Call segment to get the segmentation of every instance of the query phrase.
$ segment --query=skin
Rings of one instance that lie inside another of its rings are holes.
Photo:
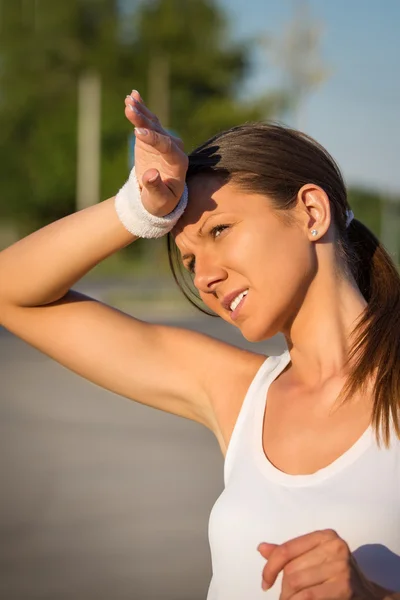
[[[301,189],[289,224],[265,196],[241,192],[234,184],[221,185],[215,178],[198,176],[189,182],[190,203],[175,231],[175,239],[186,267],[193,270],[194,283],[204,303],[212,310],[240,330],[245,338],[254,342],[265,340],[280,332],[284,333],[293,362],[270,388],[268,398],[268,415],[264,429],[264,451],[279,469],[292,474],[311,473],[329,464],[348,449],[362,434],[370,424],[371,396],[362,395],[335,411],[335,401],[345,381],[347,369],[346,362],[351,330],[367,304],[354,281],[345,277],[338,268],[334,245],[334,228],[330,218],[329,201],[323,190],[308,184]],[[230,312],[222,304],[223,299],[230,291],[248,289],[248,294],[236,319],[232,321]],[[312,228],[318,228],[318,236],[311,236]],[[269,257],[265,268],[265,257]]]
[[[321,404],[321,389],[325,392],[322,412],[325,419],[331,417],[337,393],[344,381],[347,371],[347,357],[353,328],[365,308],[366,303],[355,282],[338,263],[335,250],[335,229],[331,220],[329,199],[321,188],[313,185],[303,186],[299,191],[290,226],[277,212],[265,196],[244,193],[232,183],[223,185],[216,178],[197,176],[189,182],[190,203],[175,230],[175,241],[180,251],[184,265],[193,273],[193,281],[204,303],[219,316],[240,329],[245,338],[251,341],[260,341],[280,332],[284,333],[291,352],[291,366],[281,378],[286,379],[283,389],[297,389],[300,395],[317,393]],[[398,596],[369,582],[358,568],[345,541],[335,531],[314,532],[280,545],[263,543],[257,548],[267,562],[262,575],[262,587],[265,591],[272,586],[280,572],[284,571],[280,600],[319,598],[323,599],[380,598]],[[350,434],[345,440],[343,451],[355,441],[370,422],[371,398],[353,402],[352,409],[342,411],[338,421],[351,421]],[[223,298],[233,290],[239,290],[248,289],[248,294],[237,318],[233,322],[228,309],[222,305]],[[306,456],[300,472],[310,469]],[[337,428],[343,444],[343,428]],[[317,237],[311,235],[311,229],[318,229]],[[274,416],[286,418],[282,411]],[[268,256],[268,268],[264,266]],[[293,468],[289,461],[289,472]]]
[[[347,545],[334,530],[325,530],[315,532],[295,538],[281,545],[263,543],[259,545],[258,550],[267,561],[262,577],[262,588],[265,592],[273,585],[279,573],[283,570],[282,584],[280,600],[337,599],[348,600],[355,599],[366,600],[387,599],[398,600],[400,595],[389,591],[366,579],[353,558]]]
[[[238,327],[246,339],[256,342],[269,338],[279,332],[284,333],[292,353],[298,348],[296,364],[297,377],[310,381],[311,366],[317,368],[312,377],[317,381],[342,370],[349,345],[348,337],[354,323],[364,310],[366,303],[354,281],[345,279],[337,268],[334,245],[334,228],[330,218],[329,201],[322,189],[312,185],[306,185],[299,191],[297,205],[291,212],[292,222],[289,226],[266,196],[242,192],[233,184],[222,185],[210,177],[198,176],[189,182],[190,203],[175,231],[175,241],[182,255],[191,255],[183,262],[187,268],[195,257],[194,282],[204,303],[223,318]],[[239,318],[233,322],[228,311],[221,306],[221,300],[227,292],[248,287],[249,292]],[[331,352],[326,356],[326,335],[335,336]],[[311,337],[305,334],[311,325],[316,333]],[[318,228],[318,235],[314,238],[311,233],[312,228]],[[215,227],[224,227],[222,231],[214,231]],[[318,328],[313,325],[320,320]]]
[[[291,364],[270,387],[264,435],[264,451],[277,467],[289,473],[309,473],[327,465],[352,445],[370,422],[370,397],[357,398],[349,405],[335,408],[335,400],[346,376],[350,332],[366,305],[354,281],[345,276],[335,254],[335,231],[326,194],[311,183],[300,188],[290,224],[273,207],[270,198],[243,192],[233,184],[224,185],[212,178],[197,177],[190,181],[190,203],[175,231],[175,240],[186,262],[195,260],[194,281],[206,305],[240,330],[248,340],[258,341],[283,331],[291,351]],[[100,261],[135,240],[117,219],[113,198],[54,223],[18,242],[0,254],[0,321],[3,326],[70,369],[101,386],[123,396],[204,424],[216,435],[224,454],[248,387],[265,357],[189,331],[145,323],[72,291],[71,286]],[[264,587],[272,585],[280,571],[284,572],[281,598],[384,598],[359,572],[343,539],[336,533],[314,532],[277,547],[266,540],[258,548],[267,563],[263,573]],[[135,164],[144,206],[151,213],[160,217],[173,211],[183,191],[188,162],[181,141],[169,136],[135,90],[125,100],[125,115],[136,128]],[[226,294],[245,287],[250,291],[236,320],[221,303]],[[301,416],[316,434],[306,438]],[[322,439],[330,449],[330,455],[318,453]],[[298,414],[293,410],[293,398],[302,411]],[[318,229],[318,236],[311,236],[311,229]],[[314,463],[316,454],[322,463]]]

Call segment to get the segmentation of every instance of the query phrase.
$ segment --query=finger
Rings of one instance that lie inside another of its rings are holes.
[[[326,554],[321,550],[322,546],[318,546],[315,548],[299,556],[298,558],[294,559],[286,564],[283,569],[283,577],[291,577],[294,573],[314,567],[323,563],[326,558]],[[263,568],[262,581],[266,583],[266,589],[271,586],[268,583],[268,574],[267,565]],[[264,558],[265,554],[263,554]]]
[[[141,180],[142,186],[143,186],[149,189],[154,189],[160,185],[160,174],[158,170],[153,168],[146,170],[142,177],[142,182]]]
[[[148,119],[140,109],[140,108],[134,105],[127,103],[125,106],[125,114],[128,119],[135,127],[139,127],[151,129],[154,129],[163,133],[164,133],[160,125]]]
[[[161,126],[158,117],[154,113],[149,110],[140,98],[136,97],[132,94],[125,97],[125,104],[129,104],[136,108],[147,118],[154,123]]]
[[[302,555],[314,549],[324,542],[339,536],[333,531],[327,530],[310,533],[293,539],[280,545],[273,549],[269,557],[268,562],[263,572],[263,577],[267,585],[271,587],[274,583],[278,575],[288,563]]]
[[[341,583],[350,579],[348,564],[344,561],[338,560],[332,562],[320,564],[309,568],[303,569],[287,574],[285,572],[282,580],[282,588],[280,600],[291,600],[299,592],[325,583],[329,583],[335,581],[340,588]]]
[[[138,101],[135,97],[131,94],[126,96],[125,101],[125,107],[131,106],[131,110],[135,108],[145,117],[153,124],[153,128],[162,133],[166,135],[170,135],[172,139],[176,146],[182,150],[184,149],[184,144],[182,140],[178,137],[168,133],[162,126],[157,116],[148,109],[143,103],[144,102]],[[128,118],[132,116],[128,112]],[[138,96],[139,94],[137,91],[136,93]]]
[[[171,137],[150,129],[139,127],[135,129],[135,136],[141,141],[151,146],[161,154],[163,154],[166,160],[182,160],[183,153],[174,143]]]
[[[142,104],[138,100],[133,99],[130,95],[125,98],[125,107],[131,107],[131,109],[135,108],[136,110],[150,121],[156,125],[161,126],[157,117]]]
[[[143,102],[143,100],[139,91],[135,89],[133,89],[130,95],[134,98],[140,102]]]
[[[290,596],[290,600],[308,600],[311,598],[314,600],[349,600],[354,597],[349,581],[339,580],[341,581],[331,581],[325,582],[319,585],[312,586],[305,590],[302,590]]]
[[[350,561],[351,557],[350,549],[344,541],[340,537],[336,537],[320,544],[311,550],[302,554],[298,557],[290,561],[283,569],[285,575],[291,574],[297,571],[309,568],[330,560],[336,561],[339,560]]]
[[[257,551],[262,555],[264,559],[268,560],[274,549],[278,547],[278,546],[279,545],[270,543],[264,542],[257,547]]]
[[[152,214],[156,216],[162,217],[172,212],[177,203],[178,199],[173,192],[162,180],[160,174],[156,169],[152,168],[144,173],[142,179],[142,189],[141,196],[144,207]]]

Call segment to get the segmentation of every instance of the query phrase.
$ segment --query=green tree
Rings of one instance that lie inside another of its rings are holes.
[[[0,210],[3,217],[14,216],[25,222],[29,220],[32,228],[74,210],[76,179],[77,85],[80,74],[88,70],[98,71],[103,81],[103,115],[102,126],[104,162],[119,165],[119,183],[123,180],[126,170],[125,150],[126,136],[121,109],[123,105],[123,92],[136,68],[131,45],[120,38],[120,17],[117,0],[70,0],[66,2],[55,2],[51,0],[3,0],[1,7],[2,33],[0,44],[0,79],[2,92],[0,102],[0,161],[2,173],[2,194],[0,200]]]
[[[210,0],[156,0],[140,4],[137,15],[137,50],[149,70],[145,86],[148,92],[149,103],[155,112],[167,112],[166,118],[171,128],[180,134],[189,149],[193,147],[219,131],[241,123],[276,115],[285,102],[284,95],[277,94],[247,102],[239,101],[241,86],[250,66],[250,45],[243,43],[233,43],[230,37],[229,22],[225,14]],[[167,71],[161,75],[162,83],[153,94],[151,87],[153,65]],[[163,102],[166,95],[169,99],[168,106]]]
[[[123,97],[135,86],[154,109],[165,113],[169,126],[183,138],[188,149],[220,130],[242,122],[270,116],[282,103],[280,94],[248,104],[238,100],[238,92],[249,67],[249,46],[231,42],[226,16],[213,0],[150,0],[133,3],[114,0],[69,0],[65,2],[50,0],[0,0],[0,20],[2,32],[0,44],[0,157],[2,188],[0,207],[2,218],[16,218],[32,228],[71,212],[75,207],[76,178],[77,88],[80,75],[88,70],[100,74],[102,85],[102,134],[101,197],[112,195],[126,178],[128,166],[127,140],[129,128],[123,114]]]
[[[381,214],[382,210],[381,199],[376,191],[357,187],[350,187],[348,191],[348,200],[356,218],[363,222],[378,237],[380,237],[381,231]]]

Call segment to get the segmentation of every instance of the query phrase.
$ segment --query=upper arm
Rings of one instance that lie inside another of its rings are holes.
[[[177,328],[143,322],[83,295],[70,291],[63,299],[51,305],[31,308],[13,306],[2,308],[2,324],[19,337],[73,371],[91,381],[113,392],[151,406],[203,423],[214,431],[219,428],[218,415],[223,413],[224,396],[228,401],[230,393],[234,394],[236,377],[246,373],[248,357],[258,356],[199,333]]]

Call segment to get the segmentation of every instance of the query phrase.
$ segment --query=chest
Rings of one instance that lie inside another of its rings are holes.
[[[215,576],[223,589],[229,589],[231,598],[263,598],[258,589],[260,571],[264,566],[255,549],[262,540],[278,544],[313,531],[330,528],[335,530],[349,544],[365,574],[381,585],[394,589],[395,575],[400,573],[400,472],[396,452],[378,451],[372,447],[352,463],[322,479],[313,475],[300,478],[285,476],[282,483],[278,473],[266,468],[266,464],[253,459],[253,455],[238,448],[234,458],[230,457],[231,469],[225,489],[212,510],[209,531]],[[243,579],[243,564],[249,579]],[[275,589],[277,599],[280,589]],[[241,593],[235,597],[238,588]]]
[[[310,474],[328,466],[348,451],[363,434],[370,424],[371,404],[370,400],[355,399],[342,405],[334,404],[340,390],[340,386],[334,386],[320,394],[297,394],[278,383],[270,387],[263,420],[262,440],[264,453],[275,467],[288,474]]]

